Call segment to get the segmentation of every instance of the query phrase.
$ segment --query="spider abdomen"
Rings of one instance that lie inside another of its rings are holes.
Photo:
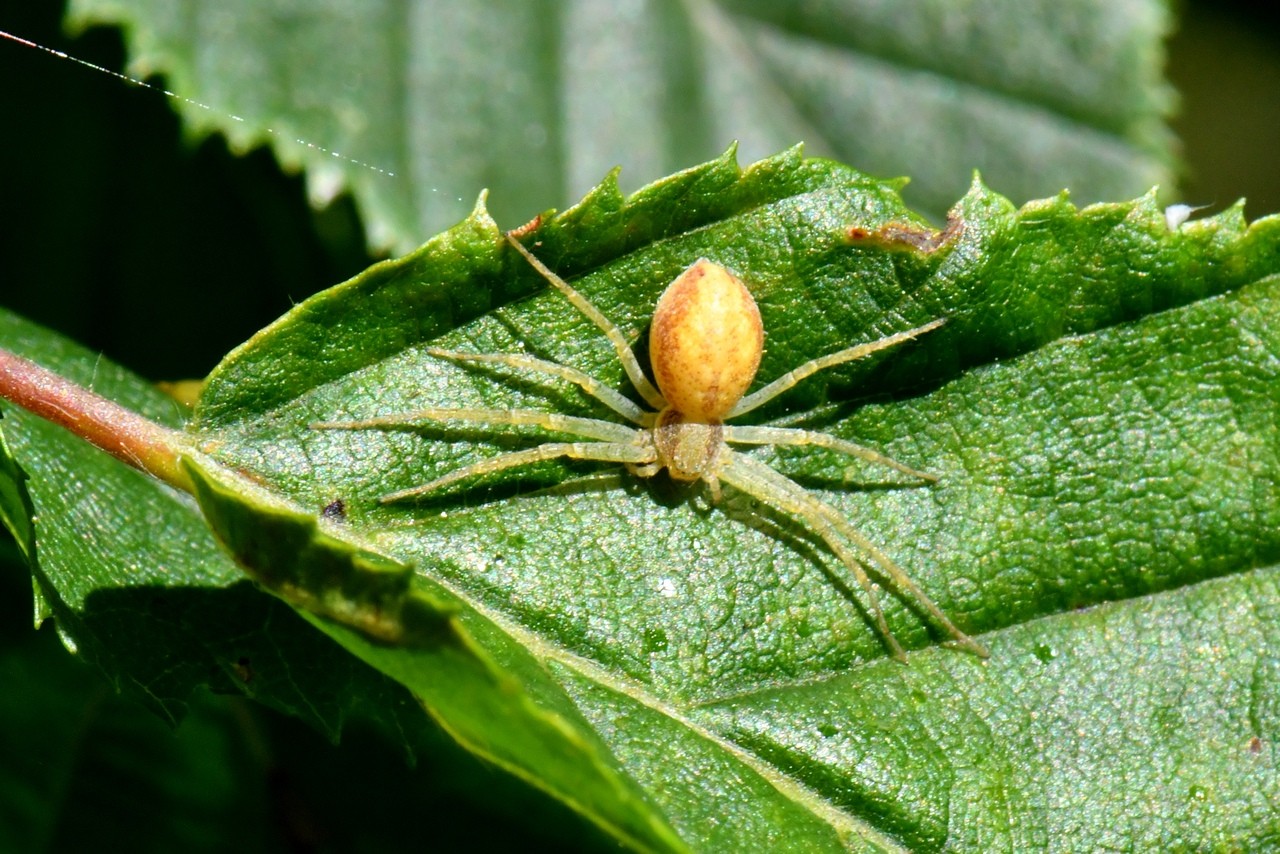
[[[651,328],[650,356],[657,385],[668,404],[690,422],[709,423],[723,419],[750,386],[759,367],[763,346],[763,328],[758,307],[744,284],[719,264],[700,258],[670,284],[658,301]]]

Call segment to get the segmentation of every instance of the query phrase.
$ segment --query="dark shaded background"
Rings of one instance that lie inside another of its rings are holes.
[[[0,40],[0,162],[4,163],[0,205],[0,304],[66,334],[151,379],[202,377],[225,353],[299,300],[362,270],[369,262],[360,223],[348,198],[318,213],[308,207],[301,177],[283,175],[268,152],[233,158],[219,137],[189,144],[164,98],[43,53]],[[442,846],[505,838],[527,850],[610,846],[578,818],[500,773],[443,746],[434,768],[407,769],[393,747],[357,730],[340,750],[294,722],[233,698],[211,698],[211,715],[243,715],[246,738],[269,746],[277,760],[245,765],[276,776],[258,781],[322,824],[342,820],[343,786],[377,786],[353,819],[357,828],[374,819],[390,832],[398,819]],[[1184,6],[1181,31],[1170,42],[1168,75],[1183,97],[1173,125],[1184,146],[1183,200],[1217,210],[1243,196],[1251,219],[1280,209],[1280,12],[1249,4],[1200,2]],[[82,739],[112,738],[122,714],[131,728],[152,726],[161,745],[166,727],[149,713],[110,692],[98,675],[66,655],[50,629],[31,633],[29,584],[12,545],[0,537],[0,663],[21,656],[48,682],[31,681],[25,694],[12,683],[0,686],[0,728],[13,719],[3,713],[5,703],[82,703],[98,715],[71,734]],[[0,28],[117,70],[124,56],[118,31],[98,29],[72,41],[60,34],[61,4],[0,0]],[[295,808],[254,810],[254,790],[243,803],[232,803],[259,844],[309,850],[318,842],[279,823]],[[82,796],[109,813],[110,801],[91,801],[102,781],[87,770],[76,776],[63,808],[71,813]],[[501,817],[488,810],[496,797],[508,805]],[[262,823],[277,825],[278,836],[262,836]],[[58,735],[31,732],[31,740]]]

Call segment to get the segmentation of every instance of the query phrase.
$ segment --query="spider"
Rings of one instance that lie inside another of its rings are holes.
[[[958,628],[909,576],[837,511],[773,468],[728,445],[817,446],[891,468],[929,484],[937,479],[865,447],[818,431],[767,426],[733,426],[723,423],[758,408],[817,372],[903,343],[944,325],[945,318],[813,359],[744,397],[755,376],[762,356],[764,333],[759,309],[744,283],[723,267],[704,258],[694,262],[673,281],[658,300],[651,327],[650,354],[656,385],[648,380],[622,332],[587,299],[547,267],[515,238],[518,232],[505,235],[509,244],[608,338],[634,388],[653,410],[646,410],[597,379],[572,367],[521,353],[479,354],[428,348],[429,355],[461,363],[490,363],[537,372],[570,382],[632,424],[525,409],[431,408],[361,420],[315,423],[312,428],[349,430],[405,427],[416,422],[457,421],[501,426],[532,425],[587,441],[551,442],[466,465],[427,483],[384,495],[378,501],[387,504],[419,497],[464,479],[556,458],[622,463],[637,476],[650,477],[665,469],[675,481],[704,481],[714,503],[720,500],[722,482],[804,523],[825,542],[865,592],[875,624],[894,657],[905,662],[905,653],[888,626],[864,563],[869,561],[932,616],[961,647],[985,658],[989,651]]]

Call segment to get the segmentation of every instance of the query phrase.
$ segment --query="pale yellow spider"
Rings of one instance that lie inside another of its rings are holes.
[[[585,298],[508,234],[506,240],[610,340],[634,388],[655,411],[646,411],[604,383],[572,367],[522,354],[474,354],[430,348],[429,354],[458,362],[498,364],[543,373],[568,381],[637,426],[526,409],[433,408],[363,420],[312,424],[317,429],[401,428],[415,422],[461,421],[494,425],[533,425],[591,441],[551,442],[525,450],[506,453],[458,469],[428,483],[381,496],[382,504],[421,496],[463,479],[555,458],[620,462],[636,475],[649,478],[665,468],[676,481],[705,481],[715,502],[719,500],[721,481],[805,523],[827,544],[866,592],[876,625],[895,657],[905,661],[905,654],[886,623],[873,583],[851,545],[931,614],[961,647],[986,658],[988,650],[957,628],[897,564],[859,533],[840,513],[770,466],[731,449],[727,444],[817,446],[878,463],[930,483],[937,479],[860,445],[815,431],[764,426],[729,426],[722,422],[754,410],[818,371],[867,356],[940,327],[945,318],[811,360],[744,398],[761,361],[764,334],[758,306],[743,283],[721,266],[702,258],[686,269],[659,298],[651,325],[650,354],[657,387],[649,381],[621,331]]]

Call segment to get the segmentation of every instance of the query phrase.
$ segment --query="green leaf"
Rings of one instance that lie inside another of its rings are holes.
[[[473,639],[457,617],[463,606],[447,589],[432,588],[404,591],[410,575],[396,572],[396,564],[366,546],[355,531],[345,531],[345,517],[331,522],[323,513],[292,508],[273,496],[196,457],[191,468],[198,498],[212,526],[253,574],[290,600],[328,618],[314,621],[354,654],[409,688],[454,737],[486,758],[554,794],[623,839],[640,847],[682,850],[682,846],[638,790],[619,773],[610,757],[567,702],[555,703],[556,688],[546,686],[529,654],[492,627],[484,644]],[[350,567],[344,578],[340,572],[344,558]],[[520,679],[504,670],[517,667]],[[359,629],[354,633],[337,622]]]
[[[516,780],[507,780],[451,744],[442,732],[416,751],[422,763],[415,769],[406,764],[404,749],[355,719],[344,729],[341,747],[327,744],[316,730],[237,697],[197,693],[183,722],[175,730],[130,697],[113,693],[99,674],[67,652],[51,629],[33,632],[17,620],[0,625],[0,683],[17,702],[0,703],[0,849],[7,851],[92,850],[104,849],[280,851],[284,842],[298,846],[320,839],[343,849],[392,851],[476,847],[498,849],[518,837],[533,850],[602,850],[587,825]],[[0,542],[0,576],[7,570],[4,543]],[[304,671],[309,663],[300,659],[291,663]]]
[[[533,354],[573,365],[628,393],[616,356],[604,339],[506,245],[484,209],[418,250],[305,302],[235,352],[211,376],[191,429],[205,455],[191,461],[209,519],[234,548],[256,542],[260,575],[298,579],[291,547],[271,554],[263,532],[310,531],[348,546],[356,579],[367,553],[414,568],[407,595],[450,606],[450,632],[387,645],[358,621],[313,620],[357,656],[407,685],[464,744],[550,790],[633,844],[706,849],[834,849],[846,845],[1023,849],[1070,837],[1085,847],[1263,846],[1280,832],[1268,805],[1280,789],[1274,744],[1280,724],[1280,670],[1274,667],[1280,550],[1280,383],[1280,218],[1245,225],[1238,207],[1200,222],[1171,222],[1152,197],[1077,210],[1064,196],[1015,208],[976,181],[945,232],[931,233],[885,183],[793,150],[739,172],[730,154],[623,198],[611,179],[533,232],[537,253],[631,335],[641,335],[658,292],[692,259],[704,255],[737,271],[757,295],[768,336],[759,383],[823,353],[945,316],[947,326],[873,363],[824,372],[758,412],[760,420],[804,424],[878,449],[940,477],[927,488],[817,450],[751,451],[832,505],[907,570],[956,622],[991,646],[990,662],[946,648],[907,597],[882,596],[892,631],[912,652],[907,668],[892,662],[855,596],[830,583],[837,567],[819,539],[785,514],[732,493],[710,508],[699,492],[594,463],[551,462],[495,474],[413,504],[380,505],[377,497],[545,437],[541,430],[449,426],[333,431],[311,425],[439,406],[515,407],[610,417],[564,384],[513,368],[470,369],[428,355],[424,347]],[[318,591],[328,597],[345,583],[339,571]],[[399,618],[408,630],[422,624],[412,609]],[[322,516],[340,498],[341,519]]]
[[[38,594],[43,596],[68,644],[101,668],[117,687],[136,691],[157,712],[174,723],[183,716],[192,692],[201,686],[247,695],[304,720],[335,739],[345,717],[370,715],[410,749],[424,725],[405,705],[404,689],[358,664],[308,628],[291,610],[256,592],[212,535],[199,509],[184,495],[110,458],[63,430],[20,411],[6,407],[3,421],[9,450],[0,462],[8,469],[19,462],[26,475],[32,514],[17,521],[35,526],[34,556],[28,551]],[[177,404],[151,386],[101,358],[12,315],[0,314],[0,339],[7,348],[34,359],[163,424],[179,427],[183,419]]]
[[[129,36],[133,74],[166,74],[167,86],[188,99],[177,105],[196,133],[222,132],[241,150],[267,142],[289,168],[305,168],[313,198],[326,201],[346,189],[357,195],[373,244],[405,251],[460,216],[479,186],[493,189],[498,219],[519,222],[552,200],[575,198],[618,162],[640,181],[709,158],[736,138],[752,160],[804,139],[814,152],[861,164],[873,173],[913,175],[911,200],[937,216],[964,190],[964,176],[976,166],[1011,198],[1033,198],[1069,187],[1081,199],[1123,198],[1171,180],[1172,144],[1162,120],[1174,98],[1162,79],[1162,39],[1171,26],[1167,3],[1150,0],[1119,5],[1101,0],[990,0],[980,3],[916,2],[908,8],[865,0],[794,4],[741,0],[694,4],[649,4],[633,11],[607,4],[401,2],[362,0],[303,7],[281,0],[225,3],[205,10],[154,0],[75,0],[68,17],[74,26],[121,24]]]
[[[27,560],[33,559],[35,549],[35,533],[32,518],[34,514],[25,487],[26,475],[17,463],[5,441],[2,422],[0,425],[0,527],[10,532],[18,548]]]
[[[79,834],[129,835],[128,827],[143,827],[160,848],[182,847],[194,832],[209,840],[204,823],[238,815],[242,837],[273,833],[278,816],[245,809],[236,792],[258,792],[269,756],[244,757],[241,752],[288,748],[281,738],[242,730],[245,712],[210,704],[205,691],[248,697],[299,719],[330,740],[347,742],[356,723],[356,745],[336,757],[310,745],[289,758],[329,788],[308,792],[296,809],[318,811],[315,824],[360,840],[408,840],[423,834],[400,817],[431,815],[461,823],[459,827],[432,828],[431,838],[503,839],[514,833],[557,847],[599,844],[592,828],[538,793],[521,791],[454,747],[402,684],[363,664],[307,624],[293,609],[255,588],[217,542],[192,498],[159,483],[42,420],[5,405],[0,446],[0,518],[21,544],[33,529],[35,546],[17,550],[0,540],[0,579],[10,582],[12,551],[29,564],[38,592],[65,643],[97,667],[128,700],[106,699],[93,674],[57,655],[43,636],[9,630],[0,635],[0,666],[7,691],[22,698],[0,722],[0,733],[11,740],[0,753],[0,849],[30,850],[49,837],[80,848]],[[0,310],[0,343],[166,425],[181,425],[182,409],[149,384],[93,353]],[[131,703],[140,699],[170,724],[182,723],[177,743]],[[127,809],[101,800],[100,792],[118,790],[131,799]],[[353,774],[376,776],[354,796],[347,785]],[[162,820],[134,813],[140,805],[165,812]],[[406,764],[419,761],[428,773],[407,778]],[[483,819],[469,815],[477,802],[485,803]],[[376,750],[369,749],[369,732],[377,734]],[[393,766],[370,771],[372,761]],[[327,815],[322,800],[335,800]]]

